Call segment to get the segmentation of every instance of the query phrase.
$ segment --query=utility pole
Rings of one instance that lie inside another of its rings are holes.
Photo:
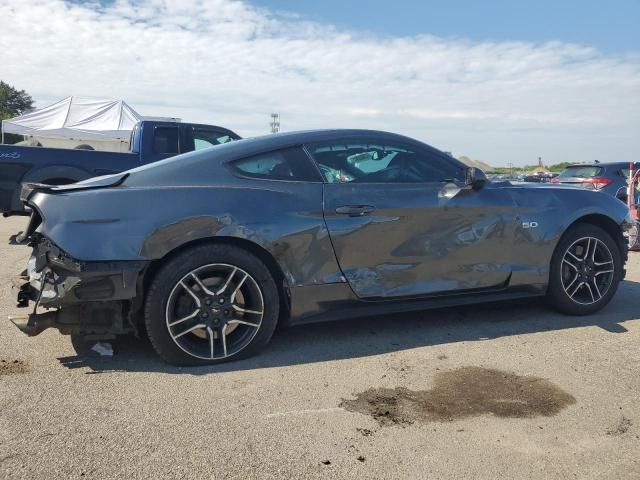
[[[271,129],[271,133],[278,133],[280,130],[280,117],[279,113],[271,113],[271,120],[270,125]]]

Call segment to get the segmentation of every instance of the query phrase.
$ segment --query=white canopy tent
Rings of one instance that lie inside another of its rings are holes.
[[[131,132],[135,124],[143,118],[132,108],[122,100],[106,99],[95,99],[70,96],[50,106],[10,119],[2,121],[2,135],[9,133],[24,135],[38,140],[44,144],[43,139],[64,139],[67,143],[71,138],[76,143],[98,144],[102,146],[111,145],[111,149],[117,144],[128,144]],[[51,146],[62,146],[53,143]],[[104,149],[99,147],[95,149]]]
[[[99,138],[128,139],[135,123],[141,120],[142,116],[122,100],[104,99],[94,99],[70,96],[50,106],[10,119],[2,121],[2,132],[26,135],[51,136],[59,136],[79,138]]]

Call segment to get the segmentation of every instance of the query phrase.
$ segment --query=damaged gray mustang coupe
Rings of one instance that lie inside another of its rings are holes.
[[[632,223],[627,207],[616,199],[600,192],[566,187],[488,182],[482,173],[425,144],[400,135],[364,130],[330,130],[288,133],[240,141],[181,155],[119,174],[63,186],[24,184],[21,199],[34,211],[25,235],[33,250],[27,269],[15,282],[19,307],[31,307],[33,313],[12,319],[25,332],[33,336],[51,326],[79,341],[107,339],[145,329],[157,353],[172,364],[187,365],[215,363],[250,356],[266,346],[279,322],[284,325],[533,296],[546,296],[551,306],[567,314],[590,314],[608,304],[625,274],[626,246],[624,232]]]

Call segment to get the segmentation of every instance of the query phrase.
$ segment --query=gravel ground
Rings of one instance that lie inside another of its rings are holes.
[[[126,339],[116,342],[114,358],[77,358],[67,338],[50,329],[34,339],[25,336],[6,320],[0,321],[0,478],[208,478],[394,478],[557,478],[640,479],[640,376],[637,369],[640,364],[640,254],[631,254],[627,277],[611,304],[599,314],[584,318],[565,317],[548,311],[537,301],[372,318],[294,328],[277,332],[268,350],[258,357],[217,367],[181,369],[162,364],[145,340]],[[24,225],[24,218],[0,219],[0,281],[4,287],[24,266],[28,248],[8,245],[6,239]],[[6,287],[0,295],[0,319],[17,310]]]

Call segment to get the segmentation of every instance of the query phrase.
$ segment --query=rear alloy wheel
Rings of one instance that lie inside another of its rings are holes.
[[[564,236],[557,248],[552,261],[549,289],[549,296],[555,307],[564,313],[579,315],[593,313],[606,305],[615,293],[621,278],[622,265],[619,247],[607,233],[598,227],[584,224],[574,227]]]
[[[193,249],[176,257],[159,272],[148,292],[146,304],[146,321],[151,341],[158,353],[170,363],[181,365],[192,365],[222,362],[251,355],[266,345],[274,331],[278,315],[279,299],[274,282],[267,268],[256,258],[248,252],[226,245],[211,245]]]
[[[166,309],[166,324],[170,335],[176,345],[188,354],[197,358],[208,360],[224,359],[240,352],[250,343],[260,327],[264,312],[264,303],[261,292],[255,279],[245,271],[237,267],[225,264],[210,264],[195,269],[179,280],[170,293]]]

